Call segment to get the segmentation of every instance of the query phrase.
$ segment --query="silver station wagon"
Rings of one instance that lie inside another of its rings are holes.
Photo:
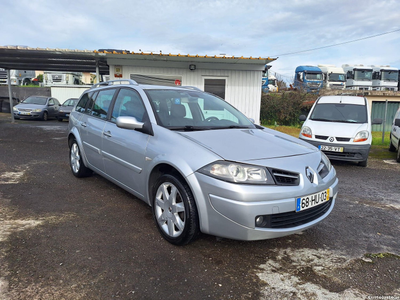
[[[151,206],[155,222],[161,235],[170,243],[180,245],[188,244],[201,232],[216,236],[239,240],[258,240],[280,237],[300,232],[320,222],[328,216],[333,209],[338,190],[338,181],[335,170],[326,156],[314,146],[290,136],[254,124],[240,112],[222,99],[192,87],[175,87],[140,85],[130,80],[117,80],[98,84],[84,93],[70,115],[68,142],[70,150],[70,164],[72,172],[76,177],[84,177],[96,172],[131,193]]]

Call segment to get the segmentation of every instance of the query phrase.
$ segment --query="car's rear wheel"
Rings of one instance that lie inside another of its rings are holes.
[[[154,189],[152,197],[153,201],[152,206],[153,216],[159,231],[165,240],[176,245],[185,245],[195,239],[199,232],[199,227],[198,214],[194,198],[189,187],[184,181],[173,175],[165,174],[158,179]]]
[[[48,119],[48,113],[46,112],[44,112],[42,118],[43,121],[47,121]]]
[[[70,150],[70,165],[73,175],[79,178],[84,177],[91,175],[92,171],[84,165],[80,151],[79,146],[76,141],[77,140],[74,140],[71,145]]]

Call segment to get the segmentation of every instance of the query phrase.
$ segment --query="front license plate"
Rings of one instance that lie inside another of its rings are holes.
[[[19,112],[20,115],[31,115],[31,113],[29,112]]]
[[[296,212],[302,211],[319,205],[325,202],[329,201],[329,189],[328,189],[321,192],[306,196],[297,198],[296,201]]]
[[[319,149],[324,151],[339,152],[343,152],[343,147],[339,147],[331,146],[320,145],[319,148]]]

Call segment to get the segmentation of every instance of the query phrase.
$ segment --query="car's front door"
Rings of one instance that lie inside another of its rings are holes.
[[[103,144],[102,148],[104,160],[105,172],[110,176],[121,184],[128,188],[139,196],[143,196],[145,193],[144,189],[145,185],[144,167],[146,163],[145,155],[148,142],[150,135],[137,131],[128,129],[124,129],[117,127],[116,122],[117,117],[122,116],[131,116],[136,118],[138,122],[143,122],[147,115],[144,105],[140,96],[135,90],[128,88],[122,88],[118,93],[112,113],[110,121],[106,123],[103,133]]]

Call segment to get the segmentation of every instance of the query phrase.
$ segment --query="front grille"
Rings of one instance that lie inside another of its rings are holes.
[[[336,157],[349,158],[353,158],[355,157],[357,153],[351,152],[339,152],[325,151],[326,150],[322,151],[330,157]]]
[[[300,179],[300,177],[298,173],[296,173],[280,170],[276,169],[272,169],[271,172],[274,178],[277,185],[287,185],[294,186],[299,185]]]
[[[350,138],[340,137],[336,137],[336,140],[339,142],[349,142],[350,140]]]
[[[264,216],[266,218],[266,222],[263,225],[264,228],[290,228],[303,225],[317,219],[325,214],[329,209],[332,204],[332,197],[330,200],[322,204],[306,210],[298,212],[293,211],[284,213],[270,215]]]
[[[315,137],[316,139],[327,140],[329,136],[317,135],[315,135]]]
[[[26,109],[18,108],[19,111],[27,112],[31,112],[33,110],[31,109]]]

